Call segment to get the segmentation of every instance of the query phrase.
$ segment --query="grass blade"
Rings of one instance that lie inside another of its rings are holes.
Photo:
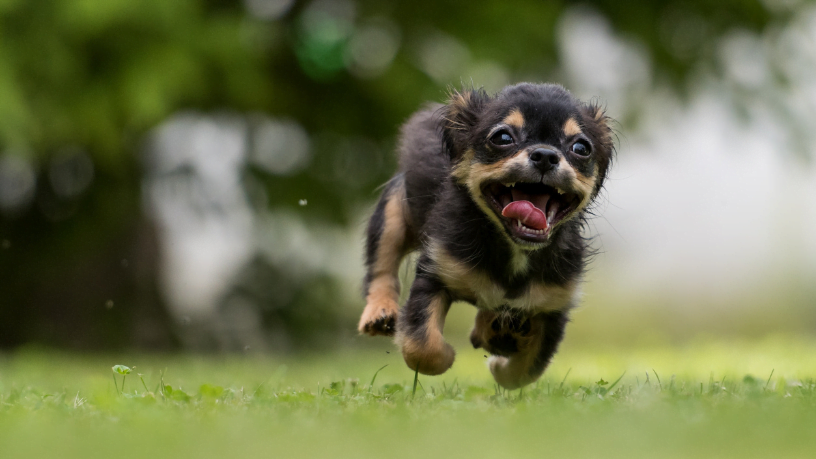
[[[607,388],[606,393],[607,393],[611,392],[614,387],[618,384],[626,373],[626,371],[624,371],[624,373],[617,379]]]
[[[372,389],[377,376],[379,372],[388,366],[388,364],[385,365],[381,367],[375,372],[369,385],[369,393],[370,393]]]
[[[412,395],[412,399],[413,399],[415,395],[418,382],[418,365],[417,368],[415,371],[415,376],[413,384]]]
[[[767,381],[766,380],[766,384],[763,390],[766,391],[769,384],[773,374],[775,370],[776,369],[772,369],[772,370]]]
[[[559,390],[562,388],[567,378],[571,371],[571,368],[569,368],[559,386]]]

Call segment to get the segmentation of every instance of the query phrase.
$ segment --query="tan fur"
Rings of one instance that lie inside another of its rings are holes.
[[[527,256],[506,234],[502,228],[503,224],[486,200],[481,188],[484,183],[494,180],[500,180],[505,174],[507,168],[512,167],[514,163],[526,161],[527,151],[520,151],[514,156],[493,164],[476,163],[473,161],[475,154],[474,150],[468,149],[453,170],[452,175],[459,183],[465,185],[474,201],[490,220],[499,227],[501,233],[509,242],[515,253],[511,262],[515,274],[521,274],[527,271]]]
[[[394,276],[382,275],[373,279],[370,284],[368,293],[366,297],[366,306],[362,314],[358,324],[358,331],[361,333],[367,333],[373,336],[381,333],[377,330],[370,327],[366,331],[366,325],[373,323],[380,319],[398,315],[399,308],[398,299],[399,286],[398,279]]]
[[[470,173],[470,168],[476,152],[472,149],[467,149],[463,154],[461,158],[454,167],[451,174],[459,183],[464,183]]]
[[[455,116],[460,113],[469,105],[472,95],[470,91],[461,92],[454,90],[450,93],[449,101],[449,105],[451,108],[451,115]],[[451,122],[450,118],[448,121]]]
[[[491,310],[480,309],[477,313],[475,320],[474,327],[471,332],[470,339],[472,344],[477,347],[481,347],[490,350],[488,344],[495,335],[502,334],[511,334],[516,341],[519,351],[524,352],[526,348],[537,339],[532,335],[536,330],[532,327],[536,324],[532,321],[530,330],[526,333],[519,330],[513,330],[509,325],[512,320],[528,320],[534,316],[534,313],[521,317],[506,310],[495,311]],[[499,331],[493,330],[493,322],[497,320],[500,325]]]
[[[489,279],[487,275],[455,259],[444,249],[432,240],[428,245],[427,252],[436,265],[436,272],[449,290],[459,296],[471,299],[479,305],[483,298],[494,298],[503,296],[504,290]]]
[[[519,352],[510,357],[496,356],[491,356],[488,362],[490,370],[498,384],[507,389],[516,389],[535,381],[541,375],[530,375],[528,370],[532,367],[536,357],[536,353],[543,337],[543,332],[531,334],[532,339],[528,342],[524,348],[520,348]]]
[[[529,268],[529,260],[527,252],[515,244],[511,244],[512,253],[510,263],[512,270],[513,275],[519,275],[526,274]],[[531,248],[526,250],[532,250]]]
[[[470,339],[474,346],[490,349],[489,342],[496,334],[511,334],[517,343],[518,352],[509,357],[493,355],[488,362],[489,367],[496,381],[503,387],[510,389],[516,389],[532,382],[537,379],[538,375],[531,375],[530,370],[533,366],[543,338],[544,330],[544,321],[541,315],[532,315],[523,320],[530,320],[530,327],[529,332],[525,333],[509,331],[504,323],[498,331],[493,330],[492,324],[497,319],[502,321],[501,312],[480,310],[477,314]]]
[[[514,309],[533,313],[538,312],[563,311],[568,309],[577,293],[577,281],[569,284],[565,287],[540,283],[532,283],[526,292],[514,299],[505,298],[506,291],[482,272],[455,259],[443,248],[434,242],[428,244],[428,253],[437,265],[437,273],[451,291],[462,297],[472,299],[480,309],[494,309],[507,305]]]
[[[470,336],[471,343],[476,347],[481,347],[488,342],[492,335],[492,330],[491,326],[493,321],[498,317],[498,313],[494,311],[483,309],[479,309],[476,315],[473,329],[472,330]]]
[[[495,163],[490,164],[478,163],[472,164],[469,171],[469,175],[467,179],[467,184],[470,189],[479,189],[484,182],[500,180],[506,175],[507,171],[515,164],[525,164],[528,160],[528,154],[526,150],[522,150],[511,157],[507,158]]]
[[[533,250],[536,246],[526,247],[518,246],[504,231],[502,222],[488,202],[482,191],[483,184],[493,181],[501,181],[508,171],[517,166],[523,167],[528,159],[528,153],[526,149],[518,152],[513,156],[492,164],[479,163],[474,161],[475,151],[468,149],[452,171],[453,177],[461,184],[465,185],[474,201],[490,220],[500,228],[500,233],[509,241],[514,253],[511,262],[514,274],[518,275],[526,272],[528,268],[528,262],[525,250]],[[591,201],[597,180],[598,171],[597,166],[592,177],[587,177],[577,172],[565,158],[561,157],[559,165],[559,173],[561,177],[559,181],[572,184],[572,190],[579,191],[582,196],[582,200],[572,214],[561,220],[556,227],[570,220],[571,216],[585,208]],[[571,120],[580,133],[580,128],[574,120],[570,119],[565,125],[565,129],[569,126]]]
[[[573,118],[569,118],[565,123],[563,127],[563,132],[567,138],[580,134],[583,131],[577,121]]]
[[[575,170],[565,158],[561,158],[559,165],[559,180],[565,182],[572,184],[572,191],[577,191],[582,196],[581,201],[575,209],[568,215],[556,224],[552,231],[560,225],[570,220],[572,216],[586,208],[592,199],[596,183],[597,183],[598,169],[596,166],[592,177],[587,177]]]
[[[399,265],[406,251],[406,222],[407,210],[404,203],[405,193],[404,188],[400,188],[390,195],[385,207],[383,231],[378,245],[376,261],[372,267],[372,278],[370,282],[366,298],[366,305],[358,325],[358,332],[374,335],[382,333],[373,327],[366,331],[366,326],[382,318],[392,317],[396,318],[399,308],[398,300],[400,287],[398,276]]]
[[[425,375],[438,375],[443,373],[451,367],[455,358],[455,350],[444,340],[443,331],[445,319],[450,303],[444,296],[440,295],[431,301],[428,307],[430,317],[427,323],[426,333],[422,340],[418,340],[408,335],[398,335],[396,340],[401,349],[405,361],[408,367]]]
[[[592,198],[594,193],[598,175],[598,168],[596,164],[592,177],[587,177],[570,167],[570,170],[572,174],[571,181],[575,184],[576,188],[580,190],[583,196],[582,201],[577,208],[576,211],[584,209],[588,205]]]
[[[468,190],[474,201],[489,219],[500,228],[502,228],[502,223],[498,216],[494,212],[490,205],[487,203],[486,199],[479,186],[480,183],[476,183],[472,180],[468,180]],[[501,234],[509,240],[509,237],[501,230]]]
[[[503,123],[517,128],[522,129],[524,125],[524,117],[519,109],[513,109],[503,121]]]

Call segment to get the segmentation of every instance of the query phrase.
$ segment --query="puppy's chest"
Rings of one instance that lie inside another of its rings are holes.
[[[566,286],[553,285],[538,281],[531,281],[517,288],[509,289],[494,281],[485,273],[474,268],[453,260],[448,254],[436,257],[437,274],[450,292],[454,295],[455,299],[467,301],[473,303],[480,309],[497,309],[503,307],[509,307],[513,309],[535,312],[552,311],[562,311],[571,307],[576,293],[576,283],[571,283]]]

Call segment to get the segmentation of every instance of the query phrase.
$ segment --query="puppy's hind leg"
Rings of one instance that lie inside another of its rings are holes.
[[[411,248],[408,221],[408,210],[406,206],[403,176],[398,175],[388,183],[369,222],[367,230],[366,259],[366,275],[364,285],[366,305],[358,325],[359,333],[390,336],[395,333],[397,316],[399,311],[399,286],[398,272],[401,260]]]

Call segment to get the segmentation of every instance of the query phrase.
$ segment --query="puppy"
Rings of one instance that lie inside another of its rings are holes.
[[[358,326],[360,332],[372,335],[394,335],[409,368],[430,376],[444,373],[454,362],[455,352],[442,336],[446,316],[452,301],[466,301],[479,308],[471,337],[472,345],[493,354],[488,364],[496,381],[508,390],[537,381],[559,346],[584,268],[589,245],[581,233],[585,212],[601,189],[614,153],[609,119],[598,105],[581,103],[560,85],[521,83],[490,97],[482,90],[453,91],[446,105],[432,105],[414,114],[401,130],[398,173],[387,183],[367,228],[365,293],[366,305]],[[406,305],[400,310],[398,270],[402,257],[415,250],[419,251],[415,277]]]

